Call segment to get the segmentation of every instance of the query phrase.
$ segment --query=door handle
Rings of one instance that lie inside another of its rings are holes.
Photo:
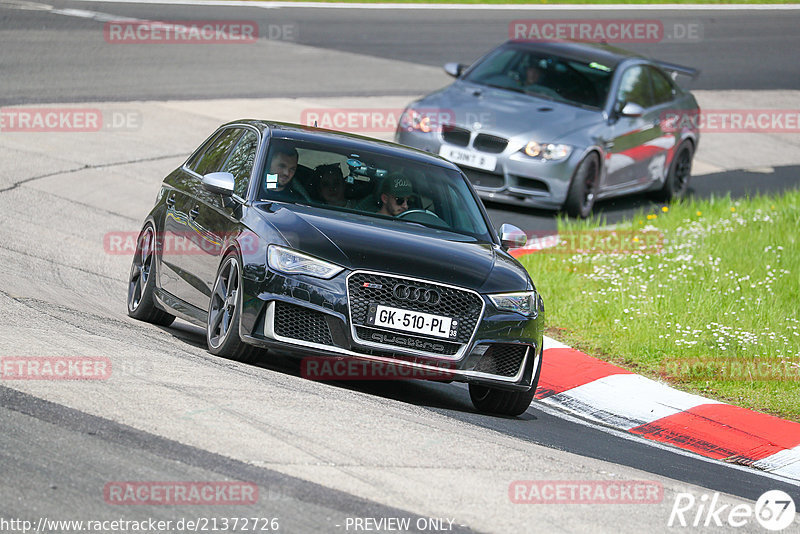
[[[190,219],[194,220],[199,214],[199,205],[196,205],[189,213],[189,215]]]
[[[173,208],[176,202],[176,196],[173,192],[166,200],[166,204],[168,208]]]

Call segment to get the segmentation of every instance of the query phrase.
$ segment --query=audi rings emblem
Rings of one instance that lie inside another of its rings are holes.
[[[439,304],[441,297],[438,291],[431,289],[426,289],[404,284],[399,284],[394,287],[393,294],[396,299],[423,304],[435,305]]]

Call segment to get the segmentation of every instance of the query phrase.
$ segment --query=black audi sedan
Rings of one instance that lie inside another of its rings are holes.
[[[166,326],[178,317],[204,327],[210,353],[247,362],[266,351],[326,362],[369,362],[407,371],[396,375],[468,382],[471,399],[479,411],[519,416],[532,402],[542,365],[544,305],[525,269],[506,250],[525,243],[525,233],[510,225],[502,225],[499,237],[469,181],[455,165],[434,155],[382,141],[299,125],[242,119],[219,127],[180,167],[167,176],[139,235],[129,280],[128,311],[130,317]]]

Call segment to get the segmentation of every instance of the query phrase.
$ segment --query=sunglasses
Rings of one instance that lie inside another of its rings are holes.
[[[399,205],[407,204],[410,200],[410,197],[394,197],[396,203]]]

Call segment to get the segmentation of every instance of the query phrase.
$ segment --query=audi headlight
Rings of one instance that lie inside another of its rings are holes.
[[[531,140],[525,147],[523,152],[530,157],[538,158],[555,161],[566,159],[572,153],[572,148],[570,145],[560,144],[541,144]]]
[[[536,306],[537,302],[537,296],[535,291],[528,291],[524,292],[520,292],[501,294],[487,295],[498,310],[516,312],[525,315],[531,316],[535,318],[538,314],[538,310]]]
[[[335,276],[345,269],[339,266],[287,248],[271,244],[268,248],[268,264],[271,269],[287,274],[302,274],[325,279],[329,279]]]

